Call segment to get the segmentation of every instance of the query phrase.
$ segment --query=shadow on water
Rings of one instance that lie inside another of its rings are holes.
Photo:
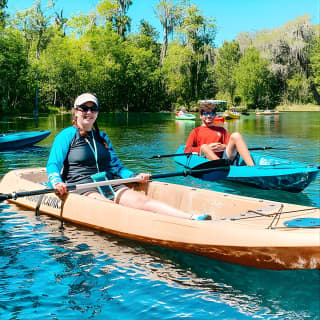
[[[16,150],[0,151],[0,172],[4,174],[10,170],[18,169],[26,167],[34,167],[45,166],[46,164],[49,153],[49,147],[33,146],[27,147],[18,149],[20,150]]]
[[[277,271],[265,270],[252,268],[216,261],[210,259],[168,249],[139,243],[110,235],[95,233],[91,241],[87,237],[85,243],[89,245],[91,253],[97,250],[102,251],[114,260],[113,264],[120,265],[126,269],[139,269],[143,276],[179,287],[204,292],[208,299],[218,299],[227,304],[232,305],[246,313],[254,313],[262,309],[267,309],[270,314],[282,314],[289,313],[294,304],[296,314],[302,315],[306,318],[316,319],[320,311],[320,270]],[[74,243],[74,237],[65,230],[62,234]],[[103,237],[103,246],[97,248],[97,237]],[[96,238],[95,244],[91,242]]]
[[[1,212],[1,238],[8,242],[0,246],[3,265],[0,269],[3,279],[0,290],[13,289],[6,294],[14,301],[19,298],[24,308],[20,311],[23,316],[35,309],[25,297],[30,297],[45,309],[52,297],[47,295],[48,288],[54,289],[55,311],[58,316],[62,310],[71,316],[76,308],[87,315],[91,309],[103,311],[109,310],[111,301],[125,301],[131,310],[142,308],[144,300],[151,304],[156,299],[162,301],[174,297],[180,301],[184,298],[188,310],[193,309],[192,304],[202,304],[205,311],[213,308],[213,303],[230,307],[236,315],[221,319],[267,318],[272,319],[320,319],[320,270],[275,271],[251,268],[222,262],[164,248],[140,243],[115,236],[66,223],[64,229],[60,229],[60,221],[44,215],[35,218],[33,211],[20,211],[16,213],[18,206],[2,204],[0,208]],[[11,278],[20,288],[18,297],[13,285],[9,283]],[[8,223],[12,228],[4,233],[2,227]],[[165,303],[169,306],[174,305],[175,300]]]
[[[42,318],[71,319],[106,319],[111,314],[114,319],[128,318],[135,319],[176,319],[184,317],[197,320],[210,318],[227,319],[320,319],[320,270],[279,271],[261,270],[220,262],[189,254],[143,244],[102,233],[66,224],[64,230],[59,230],[60,222],[45,216],[34,218],[34,213],[15,206],[1,204],[0,227],[1,247],[0,264],[0,319],[33,319],[35,309]],[[156,173],[178,170],[171,159],[151,163],[141,158],[158,154],[174,153],[179,145],[184,143],[195,124],[177,124],[171,114],[149,114],[140,115],[120,114],[101,116],[101,128],[107,132],[121,159],[131,159],[130,170]],[[281,144],[299,146],[301,150],[285,151],[283,155],[298,161],[306,159],[312,163],[318,161],[318,155],[313,146],[317,132],[304,122],[301,129],[303,136],[300,140],[299,116],[294,120],[283,116],[279,125],[267,124],[259,119],[257,128],[255,117],[228,124],[248,137],[252,145],[271,146]],[[230,182],[208,183],[195,178],[171,178],[169,182],[259,198],[308,205],[319,205],[319,188],[320,174],[317,178],[304,192],[297,194],[282,191],[262,190]],[[69,115],[39,119],[40,128],[54,130],[42,148],[37,146],[16,152],[0,152],[1,175],[11,169],[44,166],[49,154],[49,145],[58,131],[71,123]],[[33,119],[7,119],[14,122],[0,124],[2,130],[19,130],[34,129]]]
[[[165,260],[169,259],[174,266],[180,269],[181,275],[187,278],[175,279],[184,285],[204,289],[209,292],[218,293],[223,300],[231,300],[230,303],[235,303],[248,311],[255,309],[268,309],[271,314],[279,314],[289,312],[294,304],[296,313],[302,315],[313,318],[320,315],[320,270],[277,271],[258,269],[211,260],[206,258],[180,252],[175,252],[161,248],[152,248],[153,254],[157,253]]]
[[[233,182],[226,181],[222,181],[218,183],[221,184],[223,189],[227,192],[238,194],[244,196],[258,198],[267,199],[273,201],[279,201],[289,203],[291,203],[308,206],[315,206],[316,204],[308,195],[303,192],[297,193],[293,193],[281,190],[266,190],[253,187],[246,185]]]
[[[108,266],[102,268],[109,271],[112,266],[117,269],[123,268],[130,274],[133,270],[143,277],[153,281],[159,281],[178,288],[200,291],[209,299],[217,299],[235,307],[245,313],[253,314],[262,310],[266,310],[271,314],[289,314],[294,304],[294,314],[307,319],[318,319],[320,315],[320,270],[275,271],[252,268],[213,260],[191,254],[155,246],[143,244],[104,233],[66,224],[65,229],[59,232],[61,236],[51,239],[53,244],[66,248],[76,249],[78,253],[83,252],[81,263],[89,264],[88,258],[92,262],[103,253],[108,256]],[[56,220],[46,217],[40,217],[50,223],[49,229],[57,225]],[[70,264],[67,258],[63,263]]]

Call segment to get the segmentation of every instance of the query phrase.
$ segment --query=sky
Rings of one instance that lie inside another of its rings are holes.
[[[265,29],[271,29],[282,26],[288,21],[292,21],[297,17],[306,14],[310,15],[312,24],[320,24],[320,0],[191,0],[202,12],[203,16],[215,18],[215,22],[217,27],[216,46],[221,46],[224,40],[229,41],[234,40],[239,32],[253,32]],[[154,10],[159,0],[132,0],[133,3],[128,12],[128,16],[132,19],[131,27],[133,32],[137,31],[139,23],[142,19],[147,21],[160,32],[161,37],[162,31],[160,23],[154,14]],[[64,16],[68,17],[72,14],[77,15],[80,10],[83,13],[87,13],[94,9],[100,0],[55,0],[56,8],[60,10],[63,9]],[[30,8],[35,0],[8,0],[8,7],[7,11],[11,14],[17,10],[21,11]],[[49,1],[41,0],[43,6]]]

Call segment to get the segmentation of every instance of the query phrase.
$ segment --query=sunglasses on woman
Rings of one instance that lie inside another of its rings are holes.
[[[209,112],[205,112],[202,114],[206,117],[210,116],[211,117],[215,117],[216,115],[216,113],[215,112],[211,112],[207,113]]]
[[[92,106],[80,105],[82,106],[77,106],[76,109],[84,113],[88,113],[86,112],[91,111],[93,113],[98,112],[99,109],[98,106],[94,105]]]

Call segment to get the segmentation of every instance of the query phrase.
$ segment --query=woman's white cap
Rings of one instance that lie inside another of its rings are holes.
[[[84,104],[88,102],[93,102],[98,108],[98,99],[93,95],[89,93],[85,93],[80,95],[75,99],[74,105],[74,109],[75,108]]]

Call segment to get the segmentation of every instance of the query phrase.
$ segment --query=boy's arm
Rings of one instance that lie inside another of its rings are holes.
[[[197,140],[197,133],[196,129],[193,129],[190,134],[185,145],[185,147],[184,152],[188,153],[191,152],[195,152],[199,154],[200,152],[200,145],[198,145]]]

